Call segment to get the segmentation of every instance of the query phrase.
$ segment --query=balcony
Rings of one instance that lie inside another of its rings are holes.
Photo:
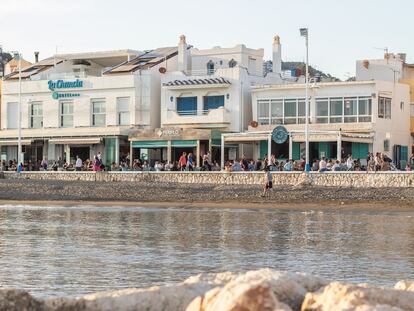
[[[163,126],[168,125],[170,126],[175,125],[188,125],[192,124],[201,125],[205,125],[209,127],[220,127],[227,126],[230,122],[230,113],[225,107],[221,107],[216,109],[202,110],[186,110],[188,111],[166,110],[165,113],[165,117],[163,121],[162,119]]]

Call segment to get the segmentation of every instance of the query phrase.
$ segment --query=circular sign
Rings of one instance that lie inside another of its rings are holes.
[[[289,135],[287,129],[283,126],[278,126],[272,130],[272,140],[278,144],[283,144],[287,140]]]
[[[56,100],[58,99],[58,93],[57,92],[53,92],[52,94],[52,98]]]

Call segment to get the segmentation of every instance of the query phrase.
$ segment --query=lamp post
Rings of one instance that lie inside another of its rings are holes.
[[[18,60],[19,80],[19,93],[18,112],[18,165],[23,164],[22,153],[21,131],[21,95],[22,91],[21,76],[21,54],[18,52],[13,52],[14,56],[14,58]]]
[[[305,125],[305,159],[306,163],[305,167],[305,171],[308,172],[310,171],[309,154],[309,95],[308,97],[309,90],[308,92],[309,86],[309,69],[308,48],[308,28],[301,28],[300,31],[300,36],[305,37],[306,55],[306,63],[305,84],[306,84],[305,89],[305,118],[306,116]]]

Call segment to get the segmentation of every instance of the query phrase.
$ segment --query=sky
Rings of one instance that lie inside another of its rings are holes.
[[[158,47],[177,45],[181,34],[186,35],[188,43],[199,49],[210,48],[214,46],[229,47],[242,43],[251,48],[263,48],[265,52],[265,59],[271,59],[272,39],[276,34],[281,37],[282,49],[282,60],[287,61],[303,61],[305,53],[304,42],[298,31],[300,27],[309,27],[309,52],[310,64],[318,69],[342,79],[355,75],[355,60],[382,58],[386,46],[392,53],[407,53],[407,62],[414,62],[414,44],[411,21],[414,14],[414,0],[205,0],[160,0],[156,1],[128,0],[72,0],[68,1],[54,0],[0,0],[0,43],[5,51],[20,51],[25,59],[34,61],[34,51],[40,51],[40,59],[52,56],[56,50],[61,53],[125,49],[146,50]]]

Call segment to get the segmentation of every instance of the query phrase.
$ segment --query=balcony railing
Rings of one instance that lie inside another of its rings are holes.
[[[186,111],[175,111],[178,115],[183,116],[193,116],[202,115],[206,115],[212,110],[190,110]]]
[[[184,72],[187,76],[203,76],[214,75],[217,70],[218,69],[202,69],[198,70],[188,70]]]

